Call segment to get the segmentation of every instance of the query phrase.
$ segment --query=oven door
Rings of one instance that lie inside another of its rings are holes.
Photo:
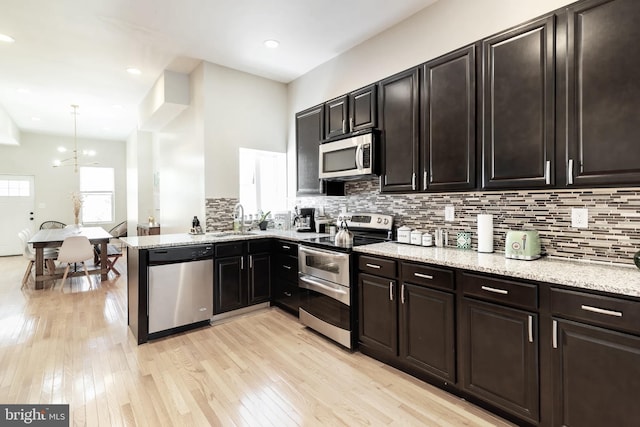
[[[299,245],[298,251],[299,265],[299,273],[321,279],[330,282],[348,287],[350,284],[350,254],[320,249]]]
[[[300,303],[299,316],[301,323],[332,339],[348,348],[352,348],[352,340],[353,322],[350,304],[350,288],[338,285],[313,277],[299,274],[299,288],[307,289]]]

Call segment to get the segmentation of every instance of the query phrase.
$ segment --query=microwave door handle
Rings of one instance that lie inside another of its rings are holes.
[[[364,159],[364,154],[363,147],[362,145],[358,145],[356,149],[356,165],[358,170],[362,170],[363,169]]]

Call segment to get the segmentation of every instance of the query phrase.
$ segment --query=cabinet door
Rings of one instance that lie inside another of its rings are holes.
[[[640,394],[640,338],[630,335],[569,321],[554,319],[554,324],[556,328],[553,353],[554,401],[553,425],[589,427],[594,426],[636,426],[640,417],[640,406],[637,401]]]
[[[248,291],[249,293],[248,300],[249,305],[267,301],[269,300],[271,291],[271,265],[270,254],[253,254],[249,255],[249,281]]]
[[[247,301],[246,284],[243,280],[244,260],[244,256],[236,256],[232,257],[215,259],[215,291],[214,295],[215,309],[215,314],[217,314],[247,306]]]
[[[638,82],[638,70],[640,66],[640,52],[638,42],[640,38],[640,27],[637,22],[640,15],[640,3],[636,0],[598,0],[578,3],[568,9],[567,86],[568,184],[589,185],[636,184],[640,181],[640,145],[637,140],[640,133],[640,122],[637,115],[640,110],[640,86]]]
[[[393,357],[397,356],[397,306],[396,299],[398,291],[396,281],[360,273],[359,280],[359,307],[360,311],[359,338],[361,344],[381,354]]]
[[[552,186],[554,182],[553,169],[555,138],[554,28],[555,16],[550,16],[483,41],[483,107],[481,121],[483,128],[483,188],[528,188]]]
[[[438,191],[448,190],[471,189],[475,187],[476,163],[476,73],[475,46],[470,46],[429,62],[423,66],[422,103],[421,116],[423,129],[422,136],[422,158],[421,189]]]
[[[455,383],[456,379],[455,373],[454,324],[454,294],[434,290],[420,286],[404,283],[401,287],[400,298],[400,319],[399,323],[400,345],[400,357],[413,367],[449,382]]]
[[[537,327],[537,315],[532,313],[474,300],[464,297],[462,303],[461,339],[460,344],[462,386],[464,390],[502,409],[520,417],[537,422],[539,418],[539,389]]]
[[[322,190],[322,186],[319,177],[319,145],[323,138],[324,114],[324,109],[322,104],[296,114],[296,138],[297,160],[297,195],[306,195],[321,194]]]
[[[349,128],[351,132],[369,128],[376,127],[377,117],[377,107],[376,86],[372,85],[367,87],[357,90],[349,94]]]
[[[330,138],[342,135],[348,132],[348,100],[346,95],[326,102],[324,107],[325,111],[325,138]]]
[[[381,131],[382,161],[381,190],[385,192],[417,190],[417,177],[419,157],[419,68],[414,68],[398,74],[381,81],[378,86],[379,108],[379,122]]]

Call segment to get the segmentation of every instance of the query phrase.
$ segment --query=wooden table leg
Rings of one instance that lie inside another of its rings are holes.
[[[108,280],[108,276],[107,251],[108,250],[107,246],[107,242],[102,242],[100,245],[101,250],[100,257],[101,277],[101,281],[103,281]]]
[[[43,275],[44,277],[44,255],[43,257],[44,248],[38,247],[34,249],[36,254],[35,265],[36,269],[35,284],[35,289],[42,289],[44,286]]]

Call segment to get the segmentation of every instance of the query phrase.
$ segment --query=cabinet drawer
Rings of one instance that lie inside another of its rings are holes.
[[[233,241],[235,242],[220,243],[215,246],[215,257],[221,257],[236,256],[243,255],[244,241]]]
[[[413,283],[414,284],[451,290],[455,289],[454,282],[454,274],[451,270],[439,268],[418,264],[403,262],[401,265],[401,278],[403,282]]]
[[[551,307],[552,315],[569,319],[587,322],[596,325],[629,332],[640,335],[640,302],[602,296],[556,288],[551,288]]]
[[[283,254],[285,254],[297,256],[298,249],[298,245],[297,244],[285,241],[278,241],[275,248],[276,252]]]
[[[298,277],[298,258],[293,256],[278,254],[275,258],[275,263],[274,270],[276,277],[290,282],[297,283]]]
[[[248,243],[248,253],[271,252],[272,244],[272,240],[268,239],[262,239],[260,240],[248,240],[247,245]]]
[[[359,257],[358,266],[360,271],[378,276],[393,278],[397,278],[397,261],[374,257],[361,255]]]
[[[473,296],[485,300],[499,302],[503,304],[518,307],[535,310],[538,306],[537,285],[473,274],[465,273],[460,273],[462,277],[462,284],[464,295]]]

